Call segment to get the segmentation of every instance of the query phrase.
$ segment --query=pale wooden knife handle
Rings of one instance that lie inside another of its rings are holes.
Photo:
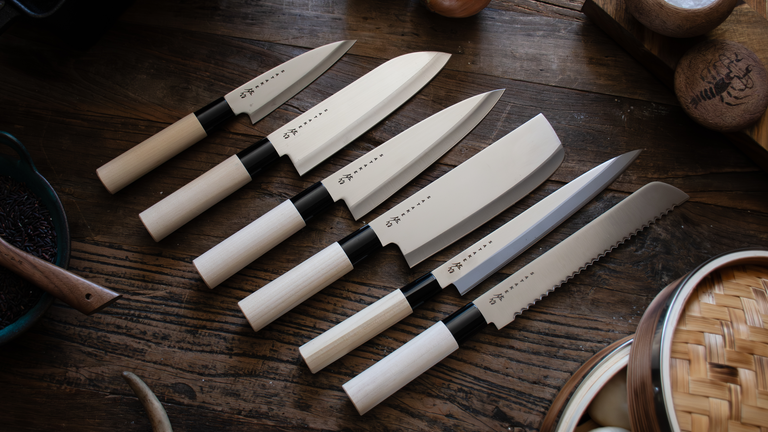
[[[253,293],[238,303],[238,305],[254,330],[258,331],[339,278],[353,269],[352,264],[342,248],[338,243],[334,243],[296,267]]]
[[[174,156],[207,136],[206,132],[193,112],[186,116],[97,169],[97,175],[110,193],[115,193],[160,165]]]
[[[84,314],[90,315],[108,306],[121,297],[121,295],[84,279],[64,269],[21,250],[0,239],[0,264],[67,304]]]
[[[458,349],[459,345],[443,322],[438,322],[431,327],[342,386],[344,390],[357,409],[361,416],[436,364]]]
[[[408,301],[401,290],[397,290],[384,297],[300,347],[298,350],[312,373],[316,373],[412,313],[413,311]]]
[[[251,181],[251,177],[248,171],[243,165],[237,155],[233,155],[218,165],[143,212],[139,216],[148,231],[156,242],[161,240],[224,198]]]
[[[292,202],[288,200],[273,209],[197,258],[192,261],[197,270],[209,288],[214,288],[289,237],[304,227],[306,223]]]

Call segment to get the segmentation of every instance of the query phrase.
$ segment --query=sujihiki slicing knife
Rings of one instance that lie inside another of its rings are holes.
[[[340,41],[316,48],[292,59],[252,79],[199,110],[186,116],[97,169],[97,175],[109,192],[114,194],[179,153],[207,136],[216,127],[226,120],[246,112],[253,124],[274,110],[311,83],[344,55],[356,41]]]
[[[438,73],[450,58],[449,54],[434,52],[417,52],[399,56],[384,63],[345,87],[261,140],[227,159],[138,215],[153,239],[159,241],[250,181],[255,173],[286,154],[301,176],[368,130],[414,95]]]
[[[315,373],[412,313],[414,309],[452,284],[463,295],[507,264],[569,217],[611,183],[633,162],[641,151],[637,150],[616,157],[601,164],[575,179],[455,256],[433,271],[415,280],[401,289],[396,290],[300,347],[300,354],[311,371]]]
[[[466,99],[429,117],[372,150],[254,221],[197,258],[192,262],[206,284],[212,289],[304,227],[311,217],[321,212],[337,201],[343,200],[356,220],[373,209],[438,159],[470,132],[491,110],[503,93],[503,90],[495,90]]]
[[[499,330],[513,321],[515,317],[634,235],[686,201],[688,196],[677,188],[661,182],[653,182],[643,187],[563,241],[473,301],[431,327],[342,386],[361,416],[459,348],[459,344],[468,339],[492,322]]]
[[[539,114],[375,219],[354,233],[326,248],[298,266],[253,293],[238,303],[253,329],[257,331],[353,269],[355,265],[369,254],[391,243],[397,244],[409,265],[413,266],[472,231],[528,194],[552,174],[563,160],[564,152],[556,133],[544,116]]]

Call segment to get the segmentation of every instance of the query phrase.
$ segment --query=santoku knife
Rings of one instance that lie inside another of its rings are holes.
[[[288,155],[301,176],[305,173],[372,127],[416,93],[439,72],[449,59],[449,54],[434,52],[417,52],[400,56],[384,63],[256,143],[234,155],[140,214],[140,218],[154,239],[159,241],[195,217],[250,181],[253,175],[272,162],[284,155]]]
[[[316,79],[346,53],[355,41],[340,41],[316,48],[290,60],[260,75],[199,110],[190,114],[97,169],[97,175],[110,193],[115,193],[179,153],[207,136],[213,129],[224,121],[246,112],[253,124],[274,110]]]
[[[371,253],[391,243],[398,245],[409,266],[413,266],[465,235],[498,214],[529,193],[551,175],[562,162],[564,152],[557,135],[542,114],[530,120],[447,173],[357,231],[325,249],[287,273],[237,303],[253,328],[257,331],[353,269],[354,265]]]
[[[445,319],[437,323],[362,373],[343,385],[343,389],[362,415],[459,348],[459,344],[466,340],[492,322],[499,330],[513,321],[515,317],[638,232],[686,201],[689,197],[678,189],[664,183],[654,182],[643,187],[532,262]]]
[[[614,158],[590,170],[553,193],[434,270],[402,288],[391,293],[302,346],[299,351],[310,370],[315,373],[412,313],[414,309],[452,284],[463,295],[504,266],[547,234],[594,197],[617,178],[635,159],[641,151],[637,150]]]
[[[207,285],[213,288],[304,227],[309,219],[337,201],[343,200],[356,220],[373,209],[439,158],[472,130],[487,114],[503,94],[503,90],[496,90],[469,98],[439,112],[413,126],[282,204],[248,225],[194,260],[193,263]]]

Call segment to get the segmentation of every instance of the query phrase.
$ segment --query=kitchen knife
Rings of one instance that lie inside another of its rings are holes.
[[[413,266],[481,225],[529,193],[553,173],[562,161],[564,152],[557,135],[543,115],[540,114],[433,182],[357,231],[325,249],[290,271],[256,291],[238,303],[253,329],[257,331],[351,270],[361,260],[369,254],[391,243],[398,245],[409,266]]]
[[[472,130],[494,106],[504,91],[496,90],[469,98],[441,111],[413,126],[272,210],[245,227],[194,260],[193,263],[207,285],[213,288],[304,227],[307,220],[339,200],[343,200],[356,220],[377,206],[439,158]]]
[[[194,113],[190,114],[97,169],[97,175],[110,193],[115,193],[179,153],[207,136],[213,129],[224,121],[246,112],[253,124],[278,107],[316,79],[345,54],[356,41],[341,41],[322,46],[294,58],[256,77]]]
[[[617,178],[635,159],[641,151],[637,150],[614,158],[592,169],[553,193],[434,270],[400,289],[393,292],[300,347],[299,351],[310,370],[315,373],[412,313],[414,309],[450,285],[456,286],[461,296],[493,274],[547,234],[594,197]]]
[[[301,176],[302,175],[369,129],[416,93],[439,72],[449,59],[449,54],[434,52],[417,52],[400,56],[381,65],[256,143],[234,155],[140,214],[140,218],[154,239],[159,241],[175,230],[250,181],[253,175],[281,156],[288,155]]]
[[[460,343],[468,339],[488,324],[493,323],[499,330],[513,321],[515,317],[638,232],[686,201],[689,197],[678,189],[664,183],[654,182],[643,187],[544,254],[445,319],[437,323],[356,377],[344,384],[343,388],[361,415],[365,413],[421,374],[458,349]]]

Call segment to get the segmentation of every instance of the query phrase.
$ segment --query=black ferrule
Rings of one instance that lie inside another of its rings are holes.
[[[236,154],[243,165],[251,176],[252,177],[261,170],[276,160],[281,158],[268,138],[264,138]]]
[[[456,341],[460,344],[471,337],[484,328],[488,324],[479,309],[473,303],[469,303],[442,321],[449,330]]]
[[[203,127],[206,133],[208,133],[214,128],[224,121],[235,116],[235,114],[230,107],[225,99],[222,97],[202,108],[198,110],[194,113],[200,123]]]
[[[321,182],[317,182],[291,199],[291,201],[301,216],[304,221],[308,221],[311,217],[320,212],[335,202],[327,190]]]
[[[429,299],[442,291],[442,288],[432,273],[429,273],[419,278],[402,288],[401,291],[408,301],[411,308],[415,309],[420,306]]]
[[[371,253],[383,247],[380,241],[371,227],[366,225],[338,242],[349,259],[353,266],[363,259]]]

